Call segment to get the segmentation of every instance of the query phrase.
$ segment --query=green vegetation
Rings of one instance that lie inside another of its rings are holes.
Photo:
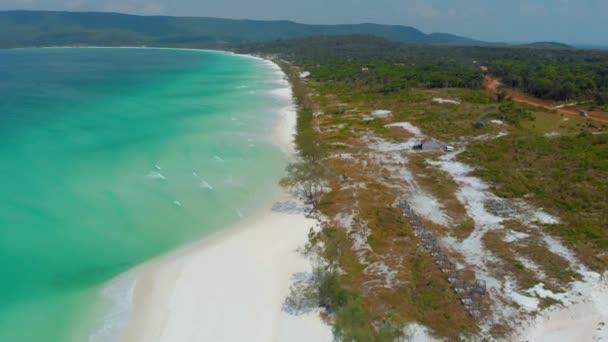
[[[462,157],[469,163],[480,166],[478,175],[496,185],[495,191],[498,195],[509,198],[522,198],[555,214],[562,219],[561,224],[548,227],[552,233],[562,237],[565,241],[575,248],[583,261],[595,269],[602,270],[608,268],[608,258],[604,252],[608,247],[608,135],[594,135],[586,132],[573,136],[562,136],[547,138],[532,131],[523,129],[513,131],[510,135],[499,140],[472,143]]]
[[[287,189],[293,190],[305,197],[307,203],[312,205],[314,209],[317,209],[319,202],[319,197],[323,187],[324,177],[321,165],[313,159],[309,157],[305,157],[300,160],[291,163],[286,167],[287,175],[280,182],[281,186]]]
[[[380,162],[373,160],[368,145],[370,136],[397,143],[413,138],[406,130],[384,127],[389,122],[409,121],[433,138],[467,147],[457,158],[475,167],[474,173],[492,186],[491,191],[502,197],[522,200],[561,219],[560,224],[531,229],[516,219],[505,221],[505,231],[489,232],[482,239],[484,247],[498,258],[490,266],[498,279],[510,277],[522,291],[541,282],[552,291],[561,291],[579,277],[567,259],[552,252],[542,236],[547,233],[561,237],[587,266],[599,271],[608,270],[608,143],[607,126],[580,117],[566,116],[513,102],[506,96],[497,96],[481,88],[484,58],[509,60],[520,54],[538,57],[542,54],[568,56],[580,53],[586,58],[570,60],[581,70],[594,70],[594,56],[606,56],[592,51],[479,48],[452,48],[402,45],[371,36],[331,37],[241,45],[241,51],[267,53],[291,62],[282,64],[293,84],[299,108],[297,145],[305,159],[312,157],[324,171],[328,191],[320,195],[317,210],[330,220],[319,233],[312,234],[310,244],[326,266],[320,269],[318,290],[338,338],[345,341],[389,341],[402,337],[398,328],[417,321],[442,338],[456,340],[477,334],[476,322],[466,312],[449,284],[430,256],[421,251],[409,224],[400,211],[390,206],[402,195],[402,183]],[[430,222],[425,222],[434,235],[466,239],[476,227],[458,196],[459,186],[451,176],[429,163],[436,155],[407,155],[407,167],[421,189],[432,194],[441,202],[453,225],[449,229]],[[395,274],[387,287],[386,278],[369,271],[369,265],[380,262]],[[511,327],[494,322],[490,334],[492,338],[506,339]],[[365,231],[365,241],[369,247],[362,256],[353,243],[360,228]],[[343,229],[338,214],[355,213],[349,230]],[[377,109],[391,110],[392,118],[370,118],[370,114]],[[508,230],[527,234],[528,238],[516,242],[508,241]],[[439,104],[432,101],[436,97],[460,100],[460,104]],[[459,252],[449,251],[457,262],[466,264]],[[550,300],[541,300],[541,308],[558,303]],[[305,70],[312,73],[305,81],[298,74]],[[580,92],[580,99],[587,101],[590,93]],[[473,277],[472,270],[465,269],[465,277]],[[561,80],[558,76],[552,81],[557,88]],[[527,262],[539,268],[529,270]]]
[[[513,49],[509,49],[498,55],[493,49],[479,56],[481,60],[489,66],[491,74],[499,78],[508,87],[519,89],[532,96],[544,99],[563,101],[578,99],[593,101],[601,105],[608,104],[608,53],[600,51],[571,50]]]
[[[356,91],[369,90],[387,93],[414,87],[433,88],[451,87],[468,88],[480,88],[483,84],[482,66],[488,66],[490,74],[501,79],[506,86],[519,89],[532,96],[558,101],[575,100],[587,101],[603,105],[608,104],[608,52],[602,51],[571,49],[553,44],[550,49],[536,46],[520,47],[502,47],[409,45],[369,36],[343,36],[339,37],[318,37],[287,41],[255,43],[237,46],[237,50],[244,52],[259,52],[278,55],[307,69],[315,80],[326,82],[347,81]],[[363,72],[362,67],[370,68],[368,72]]]

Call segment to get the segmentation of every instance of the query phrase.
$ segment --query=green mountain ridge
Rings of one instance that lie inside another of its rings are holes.
[[[283,40],[316,36],[349,35],[357,34],[378,36],[397,42],[423,44],[466,45],[487,45],[488,43],[446,33],[436,33],[426,34],[415,28],[406,26],[373,24],[315,25],[302,24],[290,21],[271,21],[241,20],[201,17],[142,16],[115,13],[97,12],[26,11],[0,11],[0,48],[63,45],[131,45],[198,46],[262,41]]]

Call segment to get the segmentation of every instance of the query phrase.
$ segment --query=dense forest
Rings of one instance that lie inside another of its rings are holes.
[[[601,105],[608,105],[608,51],[574,49],[558,44],[544,44],[539,47],[532,45],[525,47],[492,47],[440,46],[399,43],[376,37],[354,35],[334,37],[327,36],[285,41],[278,41],[239,45],[236,49],[241,52],[271,54],[306,67],[316,79],[324,81],[333,80],[352,81],[381,92],[390,92],[414,86],[434,88],[443,87],[478,88],[483,85],[483,73],[480,67],[486,65],[492,75],[502,80],[505,86],[519,89],[526,93],[539,98],[560,101],[574,100],[594,102]]]
[[[501,79],[506,86],[520,89],[526,93],[539,98],[564,101],[569,100],[581,99],[593,100],[599,104],[608,104],[608,53],[596,51],[574,50],[563,51],[525,50],[509,49],[501,54],[495,52],[483,54],[483,58],[487,63],[493,75]]]

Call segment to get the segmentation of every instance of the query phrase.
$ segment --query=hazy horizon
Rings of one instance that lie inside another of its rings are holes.
[[[550,41],[586,46],[608,46],[608,36],[603,21],[608,19],[608,1],[596,0],[556,0],[517,0],[507,3],[495,1],[471,0],[456,0],[446,4],[439,0],[377,0],[373,2],[362,0],[336,0],[328,4],[321,0],[311,0],[304,3],[293,0],[262,0],[254,2],[239,0],[227,0],[201,3],[191,0],[102,0],[98,1],[86,0],[5,0],[0,6],[0,10],[47,10],[85,12],[111,12],[128,14],[203,17],[214,17],[232,19],[271,20],[287,20],[305,24],[350,24],[369,23],[408,26],[414,27],[426,33],[440,32],[453,34],[490,42],[527,42]]]

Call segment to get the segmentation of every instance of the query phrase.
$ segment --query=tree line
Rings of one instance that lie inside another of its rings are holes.
[[[573,49],[560,46],[544,45],[540,47],[505,47],[443,46],[399,43],[372,36],[351,35],[347,36],[329,36],[292,40],[280,40],[269,42],[242,44],[235,47],[237,51],[245,53],[260,53],[285,59],[305,68],[312,73],[312,77],[320,81],[346,81],[367,90],[386,92],[392,92],[411,87],[437,88],[442,87],[479,88],[483,87],[483,73],[480,66],[487,66],[492,75],[502,80],[503,84],[539,98],[560,101],[572,100],[593,102],[602,105],[608,104],[608,51]]]

